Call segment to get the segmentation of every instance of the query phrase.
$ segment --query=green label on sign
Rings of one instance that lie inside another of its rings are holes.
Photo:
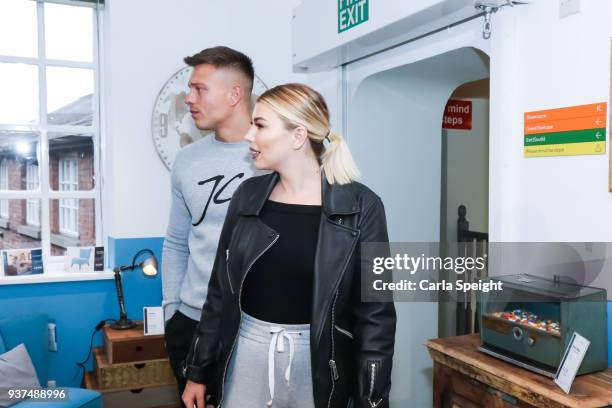
[[[369,5],[368,0],[338,0],[338,33],[341,33],[362,23],[369,19]]]
[[[597,128],[595,129],[591,129],[570,131],[534,134],[524,136],[524,146],[559,144],[564,144],[590,142],[605,142],[606,138],[606,128]]]

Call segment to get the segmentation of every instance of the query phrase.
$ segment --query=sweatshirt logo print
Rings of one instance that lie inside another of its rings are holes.
[[[244,175],[244,173],[238,173],[230,179],[217,190],[217,188],[221,182],[225,177],[224,175],[218,175],[202,181],[198,182],[199,187],[211,182],[215,182],[214,183],[201,216],[197,222],[192,224],[194,227],[200,225],[203,221],[206,215],[211,199],[212,199],[214,204],[221,204],[230,200],[231,200],[231,196],[227,198],[218,198],[221,194],[230,183],[236,179],[241,179]]]

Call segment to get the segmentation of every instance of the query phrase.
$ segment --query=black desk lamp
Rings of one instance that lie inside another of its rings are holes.
[[[122,276],[121,272],[141,267],[144,274],[149,277],[153,277],[157,275],[157,260],[153,252],[148,249],[139,250],[134,257],[131,265],[127,265],[116,267],[113,269],[116,288],[120,311],[120,318],[110,326],[113,329],[119,330],[130,329],[136,325],[132,320],[128,319],[125,308],[124,299],[122,288]],[[136,264],[137,258],[143,253],[148,253],[150,256],[140,263]]]

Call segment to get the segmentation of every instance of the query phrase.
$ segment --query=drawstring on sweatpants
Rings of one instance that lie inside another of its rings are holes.
[[[301,334],[301,331],[287,331],[284,327],[276,326],[270,327],[270,331],[273,335],[270,342],[268,357],[268,374],[270,398],[266,406],[271,407],[273,403],[275,383],[275,350],[280,353],[284,353],[284,339],[286,338],[289,343],[289,362],[284,375],[288,385],[290,382],[290,373],[294,355],[294,339],[288,334],[291,333]]]

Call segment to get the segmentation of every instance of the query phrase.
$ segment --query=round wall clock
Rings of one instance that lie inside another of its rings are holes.
[[[202,138],[212,135],[213,131],[201,131],[196,128],[184,99],[188,92],[188,84],[193,68],[188,66],[183,68],[174,74],[163,86],[156,99],[153,111],[151,126],[154,145],[161,159],[168,169],[171,169],[175,156],[181,148]],[[252,97],[253,101],[268,88],[262,80],[255,76]]]

